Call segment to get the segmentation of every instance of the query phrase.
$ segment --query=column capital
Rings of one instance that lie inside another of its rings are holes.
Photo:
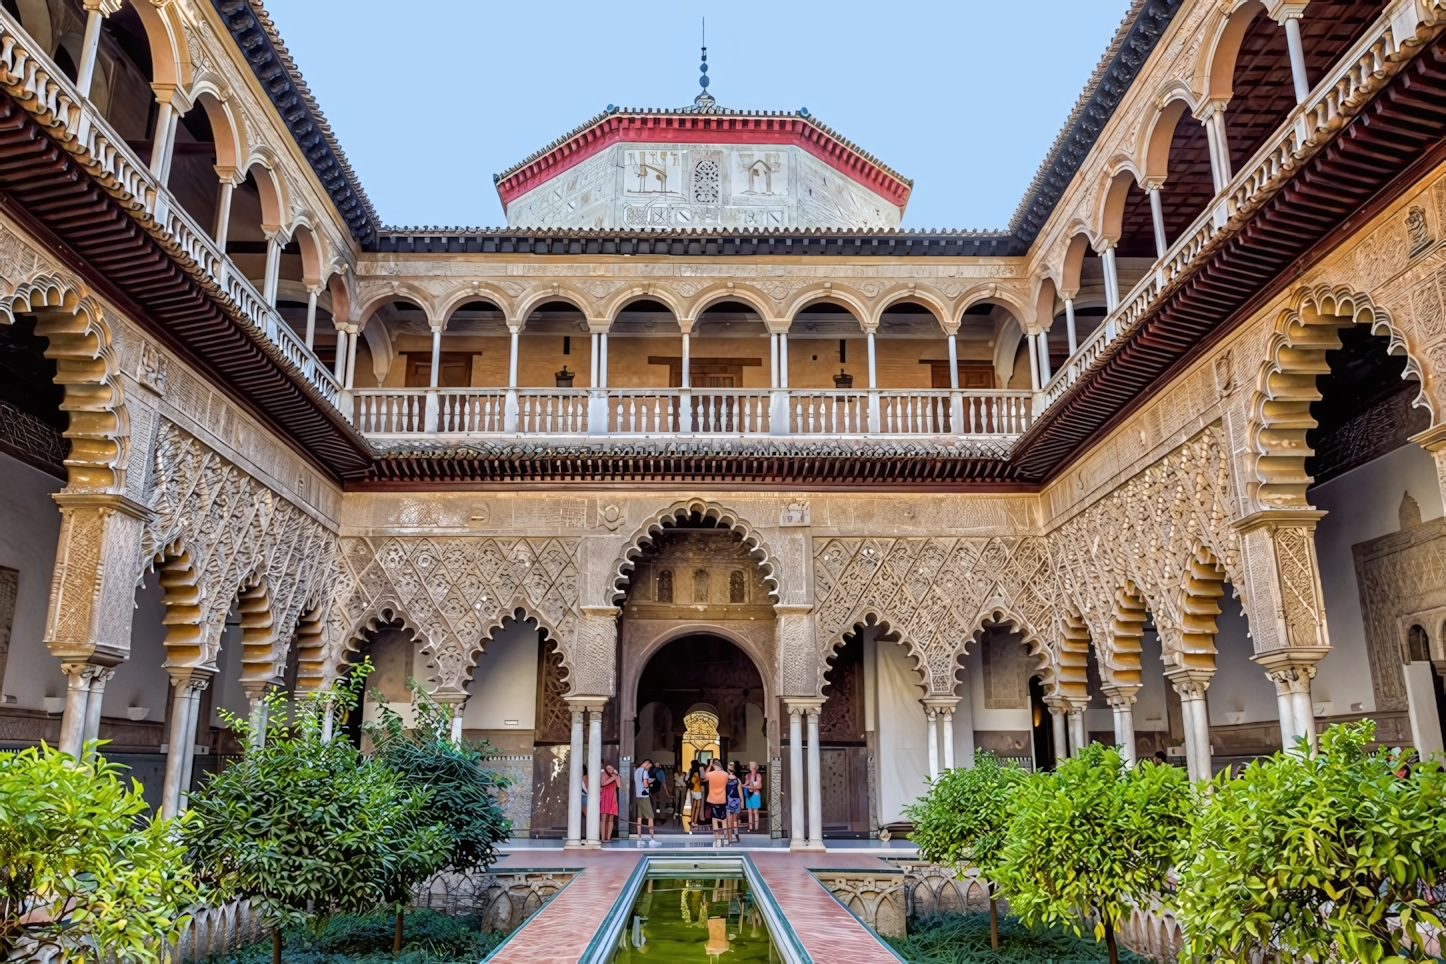
[[[1210,681],[1214,674],[1214,669],[1192,668],[1172,668],[1165,671],[1165,676],[1182,700],[1204,700]]]
[[[201,692],[208,687],[213,677],[213,673],[193,666],[179,666],[175,667],[165,667],[171,682],[178,695],[188,695]]]
[[[78,677],[86,689],[98,682],[103,685],[115,676],[115,664],[110,663],[88,662],[75,661],[61,663],[62,672],[68,676]]]
[[[1143,190],[1147,193],[1154,191],[1162,191],[1165,182],[1165,178],[1146,178],[1140,185]]]
[[[1194,116],[1201,122],[1207,124],[1217,114],[1223,114],[1229,103],[1229,97],[1216,97],[1204,101],[1194,110]]]
[[[1266,7],[1268,15],[1271,19],[1282,25],[1289,19],[1301,19],[1310,0],[1266,0]]]
[[[926,709],[943,713],[953,713],[962,697],[948,696],[931,696],[924,698],[920,701]]]
[[[1127,708],[1133,705],[1136,701],[1140,685],[1103,684],[1101,688],[1108,704],[1114,709]]]
[[[1309,693],[1311,681],[1316,674],[1318,661],[1330,651],[1330,647],[1291,647],[1254,655],[1252,659],[1264,668],[1268,678],[1275,684],[1278,693]]]
[[[123,495],[114,493],[69,492],[61,491],[52,494],[52,498],[62,510],[93,510],[103,512],[113,511],[144,522],[154,519],[155,512],[146,506]]]
[[[1433,453],[1446,449],[1446,422],[1443,423],[1410,437],[1410,441]]]
[[[584,712],[601,712],[610,698],[601,696],[568,696],[563,698],[573,713]]]
[[[1314,529],[1319,520],[1327,514],[1324,510],[1306,509],[1278,509],[1272,508],[1254,512],[1232,522],[1230,526],[1243,535],[1261,529],[1270,529],[1282,527],[1290,527]]]
[[[1092,246],[1097,255],[1102,256],[1107,252],[1115,248],[1118,240],[1106,237],[1102,237],[1096,242]]]
[[[818,715],[824,702],[823,698],[816,698],[812,697],[804,698],[784,697],[784,704],[789,714]]]
[[[96,12],[104,16],[112,15],[118,12],[123,4],[123,0],[83,0],[83,7],[87,13]]]

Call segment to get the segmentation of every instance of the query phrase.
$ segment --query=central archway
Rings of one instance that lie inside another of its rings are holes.
[[[738,764],[741,773],[749,762],[757,762],[766,782],[770,754],[767,727],[767,696],[761,671],[747,652],[721,634],[699,631],[679,636],[657,648],[647,659],[636,683],[632,760],[650,760],[664,767],[670,777],[696,762],[703,764],[714,757]],[[654,803],[660,822],[671,830],[682,829],[679,815],[684,803],[673,782],[661,809]],[[688,725],[689,717],[710,717],[706,742]],[[763,796],[766,816],[767,785]]]

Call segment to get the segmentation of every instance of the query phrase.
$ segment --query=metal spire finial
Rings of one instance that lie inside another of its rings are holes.
[[[710,83],[707,73],[706,18],[703,18],[702,27],[702,39],[701,62],[700,68],[701,74],[699,82],[702,90],[695,100],[695,108],[701,110],[707,110],[713,107],[716,102],[707,90]]]

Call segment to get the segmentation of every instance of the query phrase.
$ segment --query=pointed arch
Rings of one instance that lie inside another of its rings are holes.
[[[701,499],[693,499],[677,502],[651,517],[633,533],[614,562],[603,598],[597,605],[612,606],[626,594],[625,587],[637,556],[641,554],[643,545],[662,535],[665,529],[677,527],[679,520],[687,519],[696,514],[738,534],[750,556],[756,561],[775,605],[786,595],[774,563],[775,556],[759,532],[740,514],[717,503]]]
[[[11,294],[0,300],[0,323],[11,324],[16,313],[32,313],[37,317],[36,334],[47,339],[45,356],[57,363],[56,381],[65,391],[60,407],[70,418],[64,435],[72,443],[65,461],[68,473],[67,492],[124,493],[129,427],[112,331],[98,302],[79,286],[55,274],[41,274],[18,286]]]
[[[1279,315],[1258,375],[1250,407],[1249,440],[1255,459],[1251,493],[1258,502],[1269,507],[1308,507],[1306,490],[1314,481],[1305,471],[1305,461],[1312,453],[1305,436],[1317,423],[1310,411],[1311,403],[1322,399],[1315,378],[1330,371],[1325,353],[1342,347],[1338,331],[1359,324],[1370,324],[1372,333],[1389,337],[1388,353],[1408,357],[1403,378],[1414,377],[1421,387],[1412,405],[1428,409],[1433,426],[1438,422],[1420,360],[1411,353],[1408,342],[1384,309],[1376,307],[1367,295],[1343,287],[1320,286],[1298,292],[1293,306]]]

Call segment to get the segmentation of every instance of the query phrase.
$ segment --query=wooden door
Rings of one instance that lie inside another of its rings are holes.
[[[439,387],[468,387],[471,383],[471,370],[472,354],[461,352],[441,352],[440,357],[440,368]],[[431,352],[409,352],[405,354],[407,359],[406,380],[406,387],[430,387],[431,363]]]
[[[820,747],[823,828],[826,834],[855,834],[868,832],[869,798],[867,748],[862,746]]]
[[[991,362],[976,360],[961,360],[957,362],[959,377],[959,389],[988,390],[995,388],[994,368]],[[951,385],[947,360],[925,360],[921,362],[931,366],[931,387],[935,389],[950,389]]]

